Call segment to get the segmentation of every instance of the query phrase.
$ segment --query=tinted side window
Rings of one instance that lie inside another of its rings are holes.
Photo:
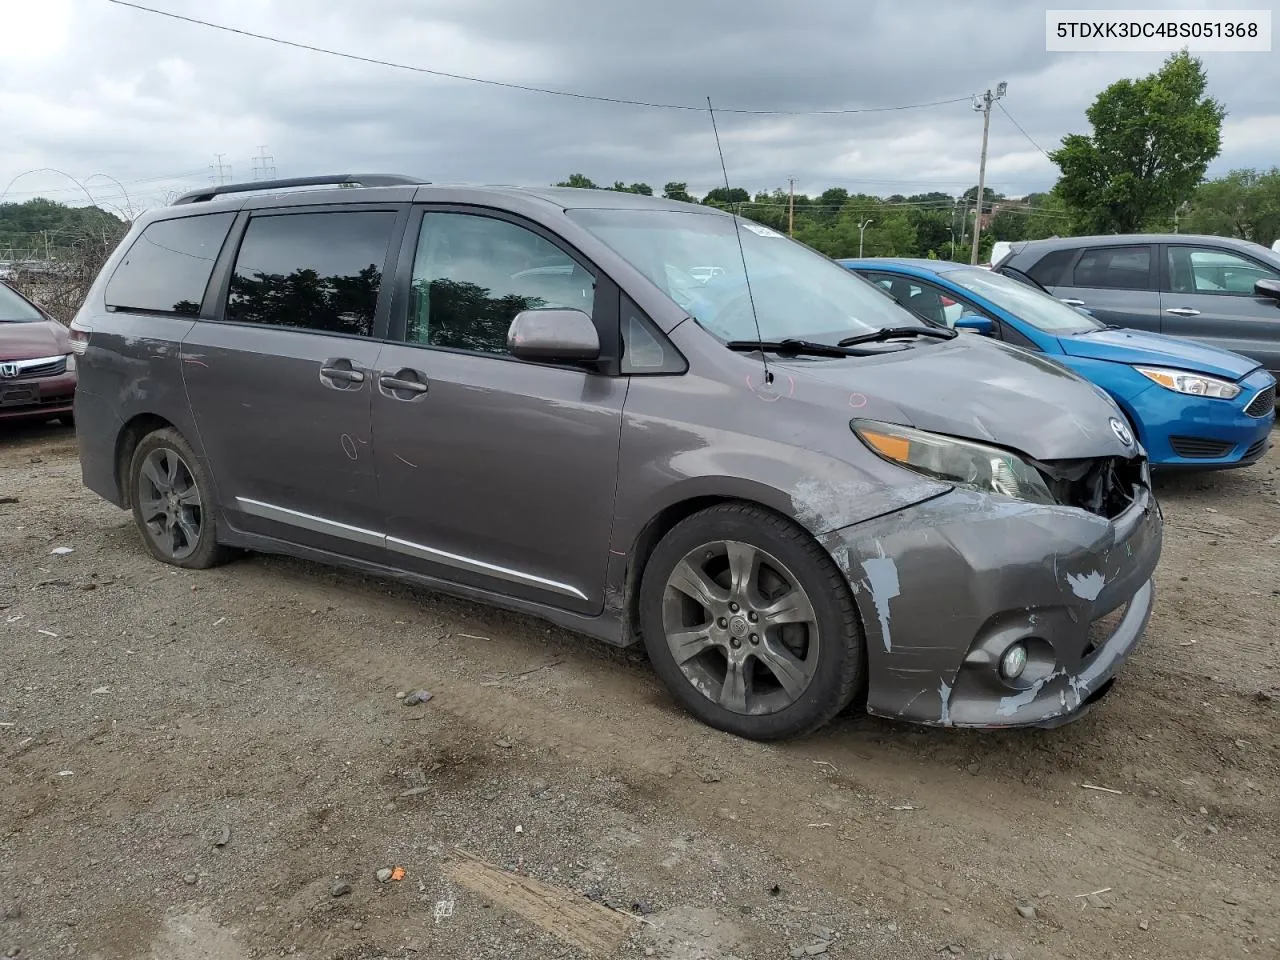
[[[1151,250],[1148,245],[1125,247],[1111,247],[1085,250],[1073,271],[1072,286],[1083,287],[1139,290],[1154,289],[1150,282],[1151,270]]]
[[[371,336],[386,256],[395,220],[395,213],[358,211],[257,216],[249,222],[238,253],[226,310],[227,321],[309,329],[324,333]]]
[[[593,315],[595,277],[552,242],[517,224],[485,216],[455,213],[427,213],[423,218],[414,267],[406,340],[411,343],[502,355],[508,354],[507,333],[514,318],[520,311],[544,308],[572,308]]]
[[[214,265],[234,218],[235,213],[218,213],[158,221],[148,225],[134,242],[108,282],[105,292],[105,301],[108,308],[193,315],[198,314]]]
[[[1031,267],[1026,270],[1027,275],[1043,286],[1054,286],[1062,283],[1064,273],[1078,251],[1073,249],[1051,251],[1045,255]]]
[[[1170,246],[1167,251],[1171,291],[1183,293],[1204,293],[1253,296],[1254,283],[1260,279],[1280,279],[1276,272],[1236,253],[1222,249],[1181,246]]]

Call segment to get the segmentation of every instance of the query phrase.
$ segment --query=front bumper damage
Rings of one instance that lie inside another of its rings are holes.
[[[1111,520],[1078,508],[1036,505],[959,488],[913,507],[828,534],[821,539],[850,580],[865,627],[868,661],[868,712],[931,725],[966,727],[1056,726],[1078,718],[1110,688],[1113,675],[1141,638],[1153,605],[1153,575],[1162,547],[1162,515],[1147,482],[1136,487],[1131,505]],[[1027,668],[1017,680],[1004,680],[998,666],[1002,653],[1016,640],[1027,645]]]

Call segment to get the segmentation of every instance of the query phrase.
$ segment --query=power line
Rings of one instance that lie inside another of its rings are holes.
[[[997,105],[1005,115],[1025,138],[1041,153],[1052,162],[1052,158],[1022,127],[1012,116],[1003,105],[997,101]]]
[[[707,112],[707,107],[684,104],[672,104],[567,91],[464,75],[358,55],[199,19],[123,0],[106,0],[112,4],[188,23],[290,47],[364,63],[439,77],[502,88],[589,101],[693,112]],[[747,108],[717,108],[717,112],[732,114],[803,116],[859,114],[919,109],[967,101],[971,99],[969,95],[921,103],[876,107],[814,110],[753,109]]]

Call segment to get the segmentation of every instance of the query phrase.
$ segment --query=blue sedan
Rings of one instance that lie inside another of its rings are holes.
[[[1165,335],[1108,326],[1025,282],[978,267],[935,260],[873,258],[840,260],[840,264],[880,286],[903,306],[937,323],[990,336],[1053,358],[1105,390],[1127,414],[1154,466],[1169,468],[1231,468],[1254,464],[1266,454],[1275,418],[1276,380],[1255,361],[1238,354]]]

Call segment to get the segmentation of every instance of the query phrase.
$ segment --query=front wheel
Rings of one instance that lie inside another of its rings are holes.
[[[677,524],[657,545],[641,577],[640,628],[651,662],[669,690],[691,712],[713,727],[754,740],[777,740],[802,735],[824,725],[852,701],[863,679],[864,645],[860,622],[848,584],[826,551],[802,529],[780,516],[755,505],[730,503],[708,508]]]
[[[133,516],[149,552],[159,561],[190,569],[205,569],[224,562],[228,551],[217,542],[214,518],[212,486],[191,447],[175,429],[165,427],[141,439],[132,457],[129,471]]]

